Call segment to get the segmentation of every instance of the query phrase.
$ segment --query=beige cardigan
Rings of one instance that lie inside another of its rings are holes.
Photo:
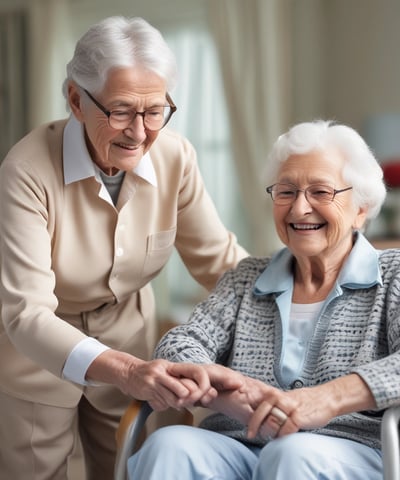
[[[212,288],[221,274],[236,264],[246,253],[222,224],[205,189],[197,165],[195,151],[188,141],[170,130],[162,130],[150,151],[158,182],[157,188],[131,172],[126,173],[116,208],[97,196],[101,185],[92,177],[65,185],[63,177],[62,141],[65,120],[39,127],[24,138],[9,152],[0,169],[0,258],[1,262],[0,389],[17,397],[59,406],[74,406],[79,400],[83,388],[61,379],[63,365],[74,346],[87,335],[93,336],[110,347],[130,352],[142,358],[148,358],[153,344],[154,324],[154,301],[149,282],[163,267],[175,246],[193,276],[207,289]]]

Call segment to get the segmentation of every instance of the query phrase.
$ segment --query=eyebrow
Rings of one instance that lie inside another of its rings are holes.
[[[119,107],[130,108],[136,110],[136,109],[132,104],[125,101],[117,101],[113,103],[112,103],[110,107],[108,107],[110,111],[114,109]],[[163,104],[162,100],[161,102],[155,102],[150,105],[145,107],[145,111],[146,110],[157,107],[165,106],[165,100]]]
[[[326,185],[330,186],[335,184],[336,183],[331,180],[323,179],[319,178],[315,177],[317,178],[312,178],[308,183],[308,185]],[[286,183],[294,185],[298,185],[293,180],[286,177],[284,177],[277,182],[280,183]]]

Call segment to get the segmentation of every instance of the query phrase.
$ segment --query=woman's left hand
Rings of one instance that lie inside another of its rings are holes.
[[[248,424],[248,438],[254,438],[258,433],[263,436],[275,438],[302,430],[308,430],[323,427],[332,419],[337,416],[363,410],[373,409],[377,406],[371,392],[365,382],[356,374],[351,374],[318,386],[301,388],[288,391],[272,390],[264,390],[263,400],[254,406],[254,412]]]

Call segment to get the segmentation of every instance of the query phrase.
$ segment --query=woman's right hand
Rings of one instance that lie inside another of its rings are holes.
[[[157,411],[164,410],[171,407],[177,409],[194,405],[202,398],[210,400],[218,394],[211,384],[205,366],[187,363],[175,363],[160,359],[145,361],[126,353],[110,349],[104,352],[96,358],[88,368],[86,378],[94,382],[102,382],[115,385],[126,394],[140,400],[147,400],[152,408]]]

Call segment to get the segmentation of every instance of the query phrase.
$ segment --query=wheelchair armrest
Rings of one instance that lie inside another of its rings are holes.
[[[382,420],[381,433],[382,446],[383,464],[384,480],[400,480],[400,451],[399,432],[400,410],[400,406],[388,408],[384,413]]]
[[[127,480],[127,463],[128,459],[132,454],[148,417],[153,411],[150,405],[144,401],[133,400],[132,402],[122,417],[116,434],[118,449],[114,472],[114,480]]]

